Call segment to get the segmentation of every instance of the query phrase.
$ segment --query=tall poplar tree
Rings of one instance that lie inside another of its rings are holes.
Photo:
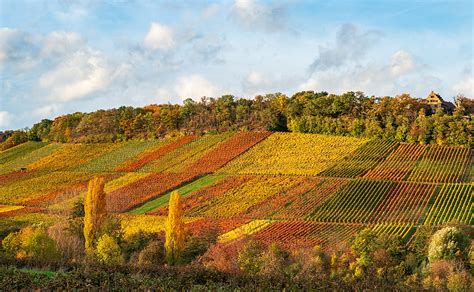
[[[107,214],[106,209],[106,195],[104,191],[105,180],[101,177],[96,177],[89,181],[88,191],[85,198],[84,205],[84,227],[85,247],[87,252],[89,253],[93,252],[93,243],[102,224],[106,218]]]
[[[178,192],[172,192],[169,203],[169,210],[168,219],[165,226],[166,237],[165,244],[166,256],[168,264],[172,265],[178,263],[180,259],[182,252],[184,248],[184,242],[185,236],[184,232],[183,211],[182,207],[181,198]]]

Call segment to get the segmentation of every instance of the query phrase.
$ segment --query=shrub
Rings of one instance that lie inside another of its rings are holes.
[[[466,235],[459,229],[455,227],[445,227],[435,233],[432,237],[428,250],[428,256],[430,263],[443,259],[449,260],[452,259],[459,259],[463,261],[466,261],[468,257],[470,245],[470,241],[467,235]]]
[[[263,264],[262,257],[263,250],[261,246],[256,241],[250,240],[245,244],[241,250],[238,255],[238,262],[239,268],[243,271],[248,273],[254,275],[260,272],[262,268]]]
[[[181,261],[184,263],[190,263],[195,260],[202,255],[208,250],[211,245],[215,244],[218,234],[216,230],[212,230],[208,232],[197,236],[191,236],[187,239],[182,255]]]
[[[300,268],[298,276],[302,279],[310,279],[315,280],[323,277],[329,274],[330,268],[333,263],[336,268],[336,263],[338,259],[335,253],[332,258],[325,254],[318,244],[311,249],[299,250],[296,254],[296,261]]]
[[[60,256],[60,252],[56,243],[47,233],[43,228],[37,228],[30,232],[25,233],[28,235],[21,235],[22,241],[22,249],[25,253],[26,257],[30,257],[42,261],[53,260],[57,260]]]
[[[351,247],[354,252],[356,256],[368,255],[375,251],[377,247],[377,235],[372,230],[367,228],[358,233],[355,237],[352,243]]]
[[[114,238],[107,234],[103,234],[97,242],[96,254],[99,261],[105,264],[109,264],[111,265],[115,264],[119,264],[123,261],[120,247]]]
[[[447,282],[446,286],[449,291],[472,291],[471,282],[471,276],[467,271],[461,270],[459,271],[453,271],[448,275]]]
[[[228,245],[224,245],[220,243],[215,244],[211,246],[204,255],[200,259],[202,263],[205,267],[223,272],[232,273],[234,274],[239,272],[240,270],[237,260],[236,254],[237,254],[238,247],[241,243],[241,240],[236,244]]]
[[[271,244],[262,256],[262,260],[263,264],[262,265],[261,274],[268,276],[280,277],[280,278],[285,276],[286,269],[290,264],[290,254],[285,250],[281,248],[275,244]]]
[[[84,244],[82,240],[82,233],[75,234],[69,230],[69,224],[62,222],[60,222],[48,228],[48,234],[57,244],[59,250],[61,254],[63,261],[77,261],[85,255],[84,250]]]
[[[22,258],[32,258],[41,261],[52,260],[56,260],[60,257],[60,253],[56,243],[46,232],[43,228],[37,228],[27,227],[17,232],[11,233],[1,242],[6,255],[11,257]]]
[[[137,256],[139,252],[143,250],[157,235],[151,233],[147,233],[140,231],[130,235],[125,237],[125,238],[120,244],[123,255],[125,260],[129,260],[133,255]]]
[[[10,257],[16,257],[21,248],[21,242],[20,238],[16,232],[13,232],[9,234],[2,240],[2,245],[5,255],[9,256]]]
[[[138,256],[137,265],[146,268],[150,268],[156,266],[165,262],[165,252],[163,242],[155,240],[150,242],[143,250],[139,252]]]

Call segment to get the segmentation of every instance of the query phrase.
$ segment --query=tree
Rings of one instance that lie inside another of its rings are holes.
[[[88,191],[85,198],[84,207],[84,229],[85,247],[87,252],[90,253],[93,251],[93,244],[98,232],[107,216],[106,207],[106,201],[104,189],[105,180],[101,177],[96,177],[89,182]]]
[[[18,130],[16,131],[14,131],[12,135],[2,144],[0,149],[1,151],[6,150],[13,147],[28,141],[28,138],[26,132]]]
[[[97,249],[96,253],[98,258],[100,262],[111,265],[116,264],[120,264],[123,260],[120,247],[113,237],[107,234],[103,234],[98,240],[97,245]]]
[[[454,259],[467,260],[469,252],[470,244],[469,237],[465,234],[459,229],[455,227],[445,227],[435,233],[432,237],[428,250],[428,256],[430,263],[439,260],[450,260]]]
[[[41,141],[44,139],[46,139],[50,132],[53,121],[52,121],[48,119],[42,119],[41,122],[34,124],[32,128],[28,131],[28,139],[30,140],[37,141]]]
[[[238,256],[238,262],[239,268],[243,271],[253,275],[258,274],[261,270],[263,265],[263,261],[262,257],[263,251],[262,247],[256,241],[250,240],[252,241],[247,242],[239,253]]]
[[[172,265],[178,263],[182,254],[184,247],[184,243],[185,235],[184,230],[183,213],[181,199],[179,193],[175,191],[171,195],[169,203],[169,210],[168,219],[165,225],[165,231],[166,237],[165,244],[166,256],[168,264]]]
[[[55,260],[59,258],[60,254],[59,249],[57,244],[46,232],[43,228],[35,228],[29,236],[25,236],[22,240],[22,249],[27,257],[31,257],[40,261]]]
[[[49,236],[43,228],[38,228],[26,227],[19,231],[20,232],[10,233],[2,242],[3,249],[8,256],[20,258],[31,258],[42,261],[51,260],[55,260],[59,258],[60,254],[57,243]]]
[[[351,247],[354,253],[357,257],[356,262],[352,263],[350,268],[354,271],[354,275],[359,278],[366,275],[368,271],[372,268],[374,263],[373,254],[378,248],[377,235],[371,229],[367,228],[359,232],[355,237],[352,243]]]

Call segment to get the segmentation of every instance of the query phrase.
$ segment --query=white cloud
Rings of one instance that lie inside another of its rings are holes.
[[[165,88],[158,88],[155,93],[155,97],[159,100],[165,100],[169,99],[172,95],[172,93],[169,89]]]
[[[395,95],[401,92],[409,92],[415,95],[424,96],[429,89],[438,90],[440,86],[439,79],[430,74],[426,67],[412,55],[404,50],[400,50],[385,58],[381,56],[377,58],[373,52],[374,45],[380,40],[382,33],[372,30],[364,30],[352,24],[346,24],[339,28],[335,36],[334,44],[320,47],[318,56],[310,66],[310,77],[299,85],[299,90],[307,90],[326,91],[336,93],[343,93],[349,91],[362,91],[371,95]]]
[[[362,91],[370,95],[384,96],[385,95],[394,95],[404,92],[409,92],[415,96],[425,96],[429,89],[439,90],[440,80],[427,72],[412,55],[403,51],[398,51],[388,58],[386,62],[375,63],[367,62],[349,65],[324,71],[317,71],[311,75],[311,77],[299,85],[298,90],[307,90],[326,91],[340,94],[349,91]]]
[[[47,104],[49,105],[42,106],[37,108],[33,110],[32,115],[40,119],[51,117],[59,112],[62,107],[60,106],[62,105],[54,104]]]
[[[471,74],[471,76],[467,76],[462,80],[458,83],[453,86],[453,91],[457,94],[463,94],[469,98],[473,98],[474,96],[474,78]]]
[[[59,11],[55,12],[57,18],[62,21],[70,23],[72,21],[77,21],[82,19],[87,16],[88,12],[84,7],[81,7],[77,5],[71,5],[73,6],[68,6],[68,9],[63,11]]]
[[[246,79],[246,83],[251,86],[258,86],[263,84],[267,82],[266,81],[262,73],[254,71],[252,71],[247,77]]]
[[[282,93],[291,94],[290,90],[294,90],[301,81],[301,77],[293,72],[290,73],[288,72],[277,74],[266,72],[265,73],[258,71],[252,71],[242,79],[242,93],[246,96],[250,97],[263,94],[275,93],[278,92]]]
[[[183,99],[190,98],[198,99],[204,96],[211,97],[216,96],[218,92],[218,88],[202,76],[197,74],[186,76],[179,78],[175,87],[175,90],[179,97]]]
[[[5,129],[10,126],[13,119],[13,115],[10,113],[6,111],[0,111],[0,129]]]
[[[221,5],[216,3],[213,3],[206,7],[203,12],[202,15],[204,19],[209,19],[217,15],[221,9]]]
[[[0,66],[6,65],[7,63],[14,64],[20,69],[28,69],[38,62],[35,58],[38,49],[33,38],[28,34],[18,30],[5,27],[1,27],[0,30]]]
[[[407,73],[411,72],[415,67],[415,61],[412,55],[404,51],[397,51],[391,58],[391,72],[393,76],[400,76]]]
[[[284,6],[281,6],[260,3],[256,0],[235,0],[233,7],[233,13],[237,22],[245,28],[250,30],[259,29],[269,32],[273,32],[284,29],[286,26],[286,10]]]
[[[107,66],[105,61],[101,55],[97,52],[87,51],[79,51],[50,71],[43,74],[40,78],[39,83],[40,87],[46,90],[49,94],[49,98],[58,102],[63,102],[85,98],[90,95],[107,87],[110,81],[111,72]]]
[[[361,28],[350,23],[346,23],[339,28],[336,34],[334,44],[322,46],[319,47],[319,55],[310,66],[310,72],[313,72],[317,70],[326,70],[340,67],[349,63],[356,63],[365,57],[370,49],[376,42],[380,38],[381,34],[380,32],[373,30],[362,31]]]
[[[173,29],[169,27],[156,22],[153,22],[150,27],[149,31],[145,37],[144,42],[145,47],[152,50],[159,50],[166,51],[171,49],[175,47],[176,43]]]
[[[75,51],[85,43],[79,34],[72,32],[64,32],[61,31],[57,32],[53,32],[49,34],[45,37],[43,41],[41,54],[44,56],[54,56],[63,55]]]

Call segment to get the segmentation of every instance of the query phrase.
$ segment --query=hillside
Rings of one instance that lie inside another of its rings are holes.
[[[42,222],[46,224],[66,219],[75,202],[81,199],[91,178],[101,176],[106,177],[107,208],[121,219],[125,233],[162,230],[170,192],[177,189],[184,198],[185,214],[188,230],[196,234],[207,228],[218,228],[221,242],[228,243],[247,234],[265,244],[276,242],[288,247],[307,247],[319,244],[326,248],[342,244],[363,228],[370,227],[380,234],[401,234],[408,242],[419,225],[437,225],[455,220],[461,223],[473,224],[473,168],[474,150],[465,147],[410,144],[382,140],[312,134],[256,132],[228,133],[202,136],[184,136],[169,139],[98,144],[62,144],[31,141],[0,152],[0,237],[27,224]]]

